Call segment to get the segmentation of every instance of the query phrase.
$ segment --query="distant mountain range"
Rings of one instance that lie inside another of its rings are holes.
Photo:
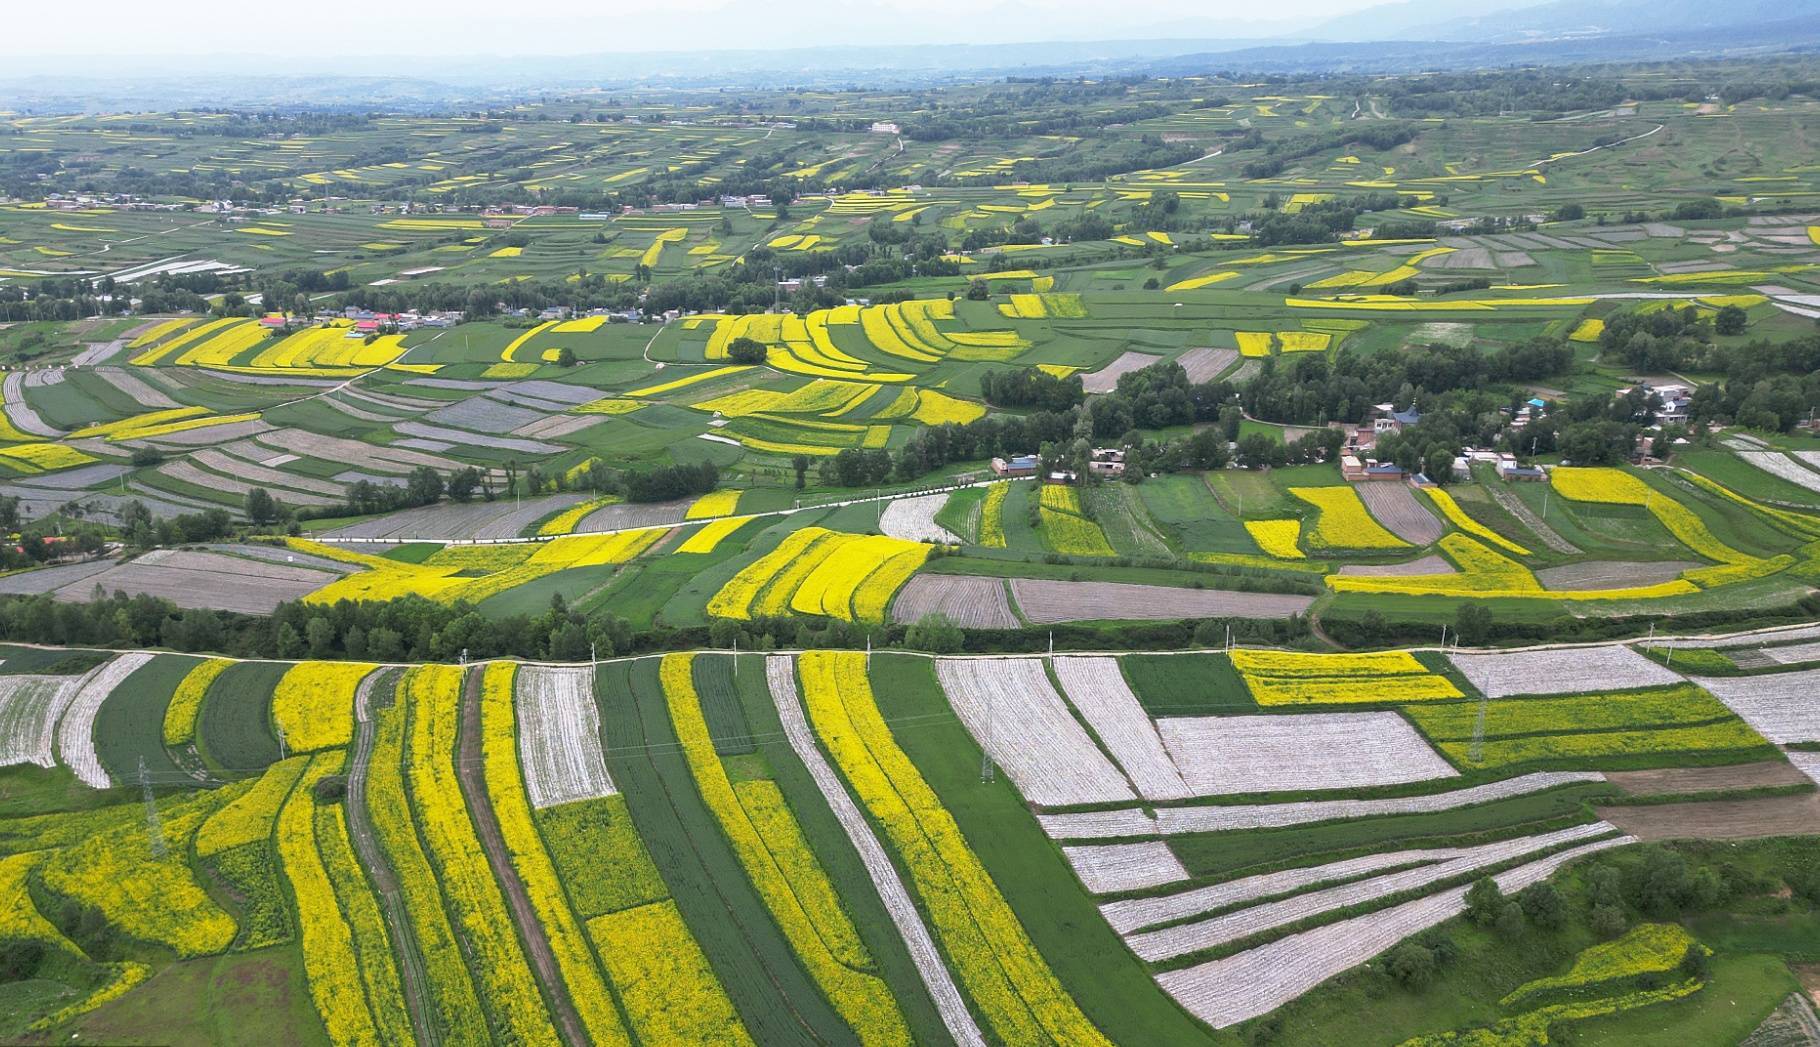
[[[1424,70],[1732,56],[1820,49],[1820,0],[1548,0],[1477,0],[1467,15],[1454,0],[1397,0],[1307,26],[1208,19],[1131,25],[1132,39],[938,45],[872,45],[506,57],[406,53],[372,58],[327,55],[276,75],[264,60],[245,55],[184,58],[184,76],[171,76],[169,57],[85,59],[69,56],[11,59],[0,79],[0,107],[32,111],[152,109],[197,105],[297,107],[374,106],[422,109],[524,97],[528,94],[640,85],[685,88],[824,86],[894,87],[1019,76],[1181,75],[1221,70],[1254,73],[1394,73]],[[107,71],[93,75],[70,74],[85,68]]]

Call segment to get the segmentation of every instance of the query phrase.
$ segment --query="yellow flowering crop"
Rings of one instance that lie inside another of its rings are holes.
[[[306,752],[345,746],[352,740],[355,692],[362,680],[378,667],[369,663],[306,661],[295,665],[281,678],[274,691],[272,713],[274,722],[291,751]]]
[[[1462,694],[1450,680],[1433,673],[1408,651],[1361,654],[1331,654],[1237,649],[1230,657],[1259,706],[1408,702],[1460,698]]]
[[[657,1044],[726,1044],[735,1047],[752,1047],[752,1040],[673,901],[667,899],[589,919],[588,927],[615,987],[619,990],[629,1020],[641,1042]]]
[[[1244,526],[1254,541],[1263,551],[1271,556],[1286,559],[1304,559],[1305,555],[1299,546],[1301,523],[1297,518],[1290,519],[1245,521]]]
[[[169,850],[164,858],[154,858],[143,822],[133,822],[96,834],[50,858],[43,867],[42,880],[53,891],[100,910],[109,922],[134,939],[166,946],[182,957],[209,955],[225,950],[235,938],[236,923],[197,882],[186,860],[189,839],[222,798],[203,796],[183,802],[179,810],[165,818],[162,825]]]
[[[619,1019],[613,999],[589,947],[584,929],[571,909],[562,884],[535,825],[519,769],[515,735],[513,696],[516,665],[497,661],[486,666],[482,694],[482,748],[488,795],[506,847],[546,936],[568,992],[591,1040],[598,1045],[630,1044],[630,1039]]]
[[[478,978],[484,983],[502,1032],[520,1043],[556,1045],[558,1040],[503,898],[471,822],[454,765],[463,675],[461,668],[443,665],[421,665],[408,670],[401,685],[411,716],[406,774],[418,830],[441,883],[446,901],[460,926]]]
[[[1507,551],[1517,555],[1530,556],[1530,550],[1512,541],[1471,517],[1446,490],[1436,487],[1422,489],[1448,521],[1461,530],[1503,548]]]
[[[150,412],[110,422],[89,426],[71,433],[71,438],[112,438],[118,433],[140,428],[154,427],[171,421],[194,418],[208,413],[206,407],[188,406]]]
[[[777,786],[768,780],[742,781],[737,793],[715,751],[693,682],[691,653],[665,655],[659,668],[662,687],[679,742],[703,799],[727,837],[749,879],[810,974],[864,1044],[909,1044],[910,1031],[883,981],[863,972],[874,963],[839,901],[827,874],[809,847],[781,794],[771,802]],[[756,815],[742,804],[749,797],[756,800]]]
[[[864,622],[882,622],[890,599],[928,557],[931,546],[885,536],[860,536],[810,526],[791,533],[770,553],[749,564],[725,584],[708,603],[708,614],[738,619],[780,615],[790,610]]]
[[[163,724],[163,741],[166,746],[179,746],[189,743],[194,737],[195,723],[203,700],[211,684],[232,662],[226,659],[214,658],[198,662],[179,684],[166,708]]]
[[[1241,355],[1245,357],[1266,357],[1271,355],[1274,338],[1272,332],[1255,332],[1241,331],[1235,333],[1235,339]]]
[[[1009,482],[1002,481],[989,485],[983,498],[979,538],[980,545],[989,548],[1006,548],[1007,541],[1003,528],[1003,506],[1010,489]]]
[[[379,1043],[381,1035],[360,979],[360,962],[354,946],[353,933],[339,908],[332,883],[317,851],[313,813],[316,804],[310,786],[343,766],[344,753],[326,753],[315,756],[303,776],[302,788],[294,793],[279,816],[276,831],[279,856],[296,901],[299,933],[309,991],[331,1041],[338,1044]],[[409,1040],[408,1023],[403,1042]]]
[[[269,765],[251,787],[217,809],[201,826],[196,837],[196,851],[199,856],[208,857],[244,844],[269,838],[281,808],[301,773],[310,761],[309,756],[297,756]]]
[[[1117,555],[1098,524],[1084,516],[1077,490],[1071,486],[1059,484],[1043,484],[1039,494],[1039,516],[1045,542],[1053,551],[1067,555],[1110,557]]]
[[[1392,549],[1409,547],[1407,543],[1380,525],[1369,513],[1355,490],[1348,486],[1333,487],[1291,487],[1289,493],[1320,510],[1315,525],[1308,532],[1310,545],[1330,549]]]
[[[1240,648],[1232,651],[1231,660],[1236,668],[1245,675],[1320,676],[1367,676],[1428,673],[1428,669],[1409,651],[1366,653],[1314,653]]]
[[[1076,1045],[1109,1045],[1054,975],[939,798],[893,738],[872,695],[862,653],[815,650],[799,657],[806,703],[814,729],[858,796],[877,820],[901,860],[961,983],[987,1020],[993,1037],[1007,1043],[1055,1042]]]
[[[412,675],[427,670],[446,671],[444,667],[424,667],[408,671],[400,686],[400,701],[376,713],[376,730],[368,790],[368,807],[375,831],[395,872],[403,903],[424,961],[429,988],[442,1029],[485,1029],[486,1020],[471,976],[454,933],[434,871],[424,853],[412,816],[403,776],[407,707],[403,701],[410,689]]]
[[[955,398],[934,390],[919,390],[918,406],[912,416],[915,420],[931,426],[943,424],[967,424],[986,415],[986,408],[976,403]]]
[[[716,490],[697,498],[690,506],[684,518],[691,520],[727,516],[733,513],[737,507],[742,492],[738,490]]]
[[[684,541],[678,545],[675,551],[679,553],[704,554],[713,552],[720,542],[750,521],[751,517],[724,517],[712,521],[696,530]]]
[[[45,471],[71,468],[95,462],[95,458],[77,449],[60,444],[44,442],[33,442],[0,447],[0,457],[4,457],[14,468],[24,468],[30,471]]]
[[[413,1032],[404,1001],[404,994],[388,931],[365,872],[352,848],[343,805],[316,804],[313,815],[317,849],[351,933],[359,970],[375,1025],[394,1043],[409,1043]]]
[[[1500,1005],[1509,1006],[1537,993],[1560,989],[1571,989],[1647,974],[1659,974],[1677,969],[1690,947],[1697,944],[1691,934],[1678,924],[1651,923],[1639,925],[1615,940],[1599,943],[1581,951],[1567,973],[1528,981],[1501,1000]]]
[[[27,852],[8,856],[0,860],[0,939],[11,941],[37,941],[75,956],[81,956],[81,950],[39,911],[29,892],[28,883],[31,873],[45,858],[40,852]]]
[[[625,563],[647,550],[669,530],[661,527],[604,534],[564,535],[545,542],[447,546],[418,565],[339,550],[331,546],[293,538],[287,543],[294,548],[365,566],[369,570],[346,575],[309,594],[305,602],[331,604],[339,600],[387,600],[410,593],[446,603],[461,599],[476,602],[564,569]]]

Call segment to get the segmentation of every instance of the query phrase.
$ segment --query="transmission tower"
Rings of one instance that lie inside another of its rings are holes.
[[[142,793],[149,842],[152,855],[155,859],[162,860],[168,855],[160,817],[152,790],[149,773],[143,756],[140,756],[138,770]]]

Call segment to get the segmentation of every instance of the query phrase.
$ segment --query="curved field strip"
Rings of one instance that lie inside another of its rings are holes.
[[[1001,1040],[1018,1043],[1043,1042],[1110,1045],[1057,980],[938,797],[894,740],[873,698],[862,655],[849,652],[807,652],[799,659],[807,705],[815,731],[860,799],[881,825],[907,868],[963,985]]]
[[[515,666],[510,663],[490,663],[484,670],[480,715],[482,757],[488,799],[513,867],[523,886],[576,1014],[594,1045],[631,1044],[611,994],[590,949],[584,928],[571,909],[561,882],[538,833],[519,770],[513,709]]]
[[[753,1039],[763,1043],[798,1042],[808,1037],[826,1042],[849,1040],[853,1033],[807,974],[745,873],[739,860],[698,791],[669,718],[656,659],[602,664],[597,682],[609,770],[621,787],[638,834],[673,893],[674,907],[695,937]],[[622,981],[610,952],[606,956],[616,985]]]
[[[813,977],[864,1044],[910,1043],[909,1029],[882,980],[869,973],[874,963],[842,908],[826,872],[814,856],[775,784],[767,779],[750,779],[733,784],[721,763],[704,718],[692,675],[693,654],[670,654],[662,660],[661,681],[673,725],[699,792],[731,844],[752,884]]]
[[[488,987],[482,997],[493,1028],[523,1044],[558,1044],[558,1038],[502,896],[465,805],[456,765],[459,708],[464,671],[458,667],[427,665],[408,669],[400,686],[399,703],[410,708],[411,726],[406,765],[413,815],[450,911],[461,927],[477,980]]]

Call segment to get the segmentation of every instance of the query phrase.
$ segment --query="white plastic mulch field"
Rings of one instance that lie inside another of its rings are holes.
[[[1052,687],[1040,658],[945,658],[936,660],[937,675],[946,696],[974,738],[1009,775],[1027,801],[1042,806],[1085,804],[1135,800],[1136,796],[1118,769],[1104,756]]]
[[[1193,794],[1166,751],[1154,725],[1125,680],[1117,657],[1061,657],[1053,660],[1054,671],[1067,696],[1146,799],[1161,800],[1185,798]]]
[[[1457,773],[1397,712],[1379,712],[1167,718],[1157,721],[1163,741],[1185,781],[1198,796],[1353,788],[1455,777]]]
[[[1107,894],[1141,890],[1187,879],[1189,874],[1166,844],[1159,841],[1136,843],[1063,847],[1063,853],[1086,888],[1094,894]]]
[[[1778,744],[1820,741],[1820,669],[1754,676],[1701,678],[1697,681],[1767,739]]]
[[[533,808],[543,808],[582,799],[615,795],[616,789],[606,767],[600,738],[598,710],[594,700],[592,670],[584,667],[566,668],[523,666],[516,678],[517,740],[526,786]]]
[[[1612,645],[1600,647],[1484,653],[1450,653],[1449,660],[1482,692],[1494,698],[1520,694],[1559,694],[1598,691],[1617,691],[1681,683],[1681,676],[1625,646]]]
[[[952,544],[959,544],[961,539],[935,522],[935,516],[950,498],[946,492],[891,500],[880,516],[880,530],[887,536],[913,541]]]

